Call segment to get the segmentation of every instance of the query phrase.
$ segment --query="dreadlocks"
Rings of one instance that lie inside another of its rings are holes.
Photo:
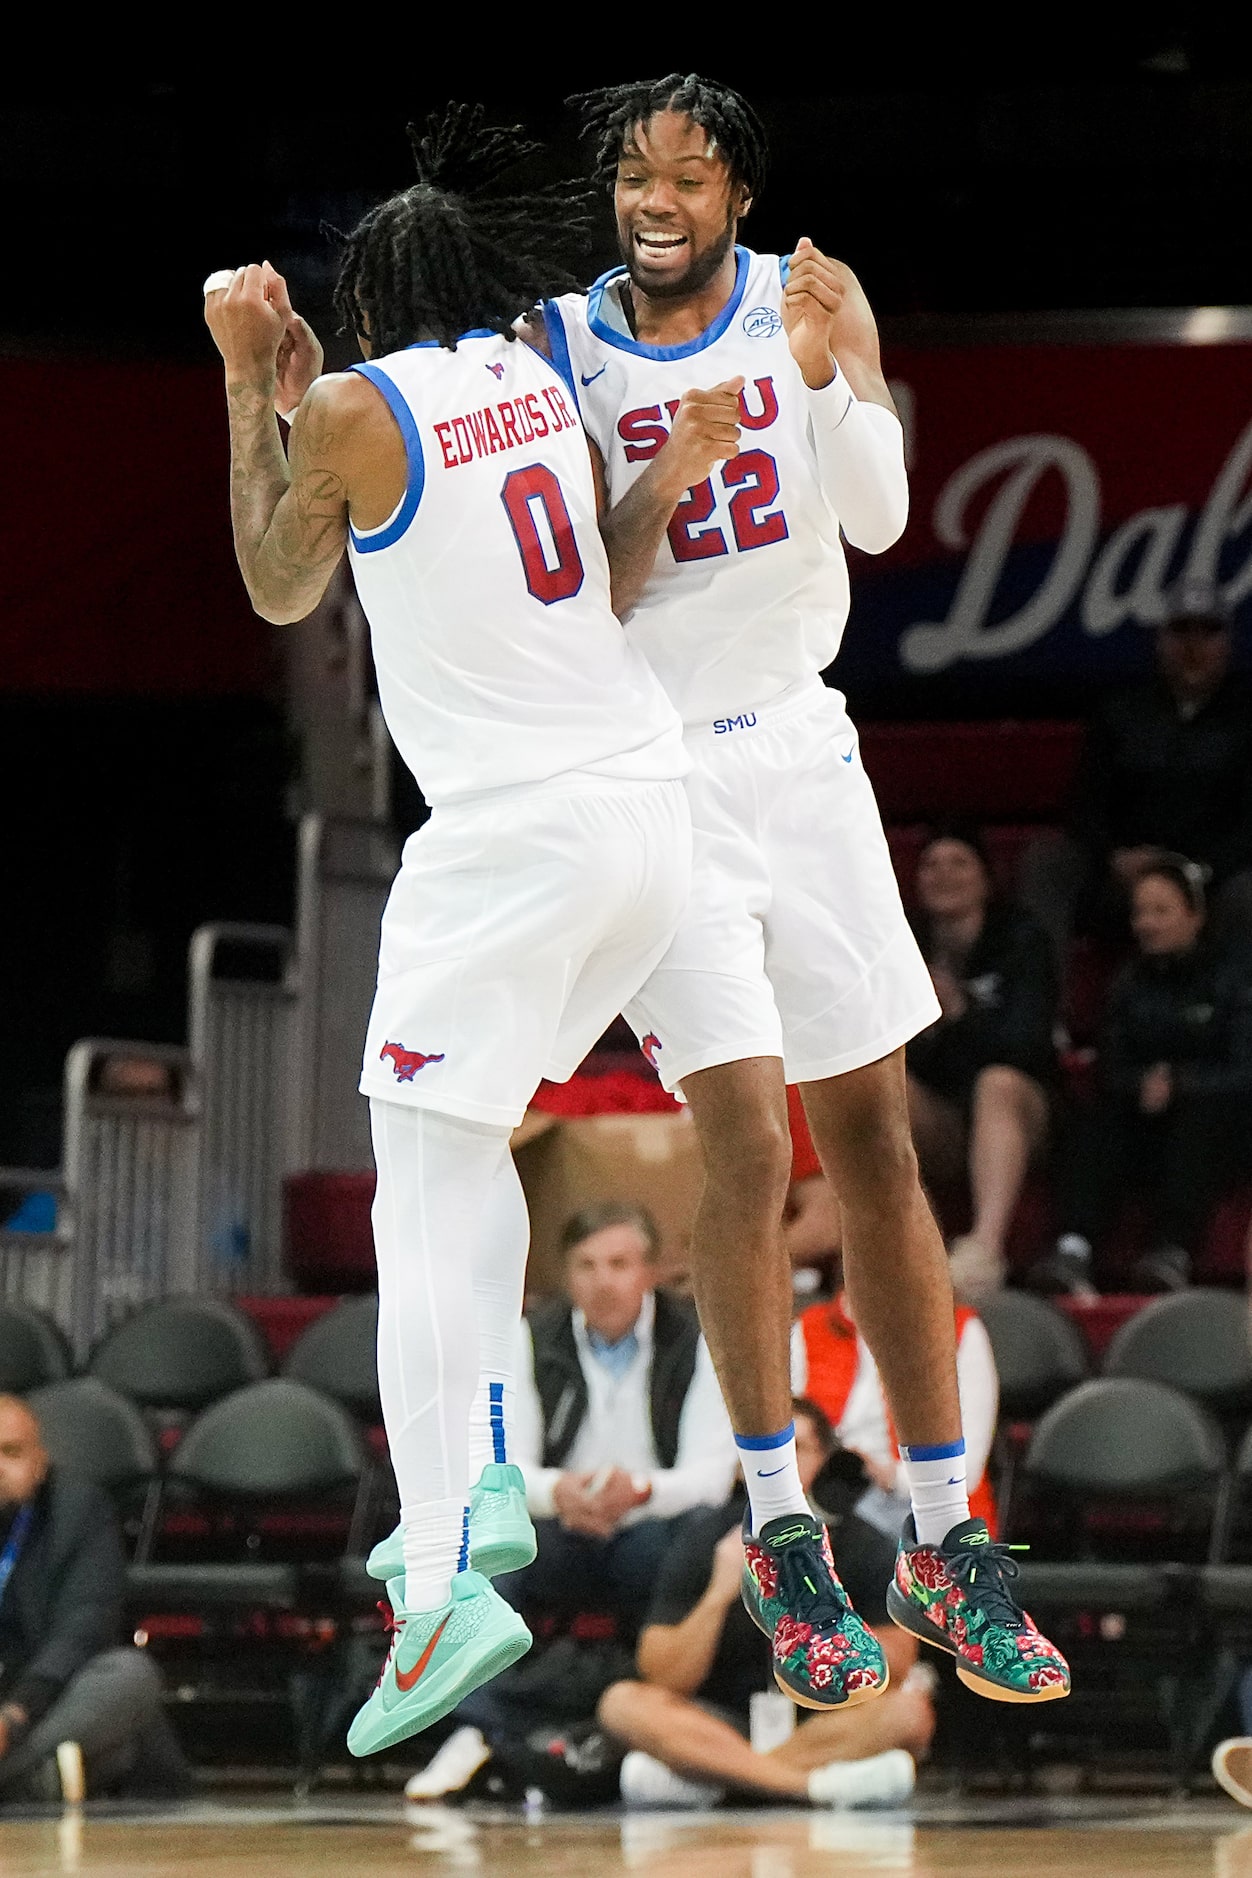
[[[673,73],[662,79],[604,88],[572,97],[567,102],[579,114],[583,136],[595,140],[593,163],[597,180],[612,185],[622,151],[635,126],[664,110],[687,115],[708,134],[726,161],[733,177],[744,185],[750,197],[757,197],[765,182],[769,156],[766,133],[754,110],[738,92],[694,74]]]
[[[452,104],[420,127],[408,126],[419,182],[370,210],[347,238],[333,299],[344,331],[368,336],[374,355],[384,355],[427,337],[453,350],[460,334],[483,327],[511,337],[514,320],[538,300],[582,285],[580,262],[591,235],[598,201],[593,190],[580,182],[555,182],[525,195],[505,195],[492,188],[500,174],[541,149],[520,127],[485,126],[483,107]]]

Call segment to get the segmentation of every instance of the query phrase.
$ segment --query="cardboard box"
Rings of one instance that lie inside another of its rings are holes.
[[[613,1200],[645,1206],[655,1218],[661,1235],[661,1277],[668,1284],[685,1278],[691,1231],[703,1183],[703,1165],[695,1130],[687,1111],[674,1114],[609,1114],[560,1120],[551,1117],[548,1127],[523,1126],[514,1141],[514,1154],[530,1211],[532,1232],[527,1295],[560,1289],[559,1233],[569,1216],[591,1202]]]

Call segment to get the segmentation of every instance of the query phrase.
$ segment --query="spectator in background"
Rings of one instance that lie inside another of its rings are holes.
[[[765,1753],[751,1745],[752,1699],[768,1692],[772,1703],[792,1707],[774,1688],[770,1648],[741,1604],[743,1497],[739,1493],[729,1504],[692,1514],[665,1559],[638,1644],[638,1679],[614,1684],[600,1700],[600,1724],[629,1749],[621,1771],[621,1794],[626,1803],[709,1806],[727,1790],[839,1808],[904,1803],[913,1789],[913,1758],[926,1753],[935,1723],[929,1693],[909,1673],[917,1662],[918,1642],[886,1620],[885,1592],[893,1570],[892,1543],[851,1514],[838,1524],[839,1568],[857,1610],[876,1628],[890,1664],[892,1683],[887,1694],[861,1707],[808,1714],[788,1737]],[[798,1461],[803,1488],[809,1492],[835,1446],[829,1421],[810,1401],[794,1403]]]
[[[1184,1286],[1214,1204],[1245,1162],[1252,1111],[1252,970],[1241,948],[1222,947],[1207,935],[1204,870],[1180,856],[1148,863],[1132,885],[1131,920],[1137,950],[1111,988],[1098,1048],[1099,1087],[1094,1105],[1074,1117],[1058,1170],[1058,1208],[1063,1229],[1052,1254],[1032,1270],[1031,1281],[1040,1289],[1092,1295],[1095,1251],[1126,1194],[1148,1194],[1152,1210],[1152,1247],[1135,1269],[1133,1283],[1147,1290],[1171,1290]]]
[[[915,930],[942,1009],[941,1019],[909,1043],[906,1056],[912,1130],[924,1178],[943,1183],[967,1172],[972,1198],[972,1229],[950,1246],[953,1284],[959,1295],[976,1301],[1004,1283],[1006,1234],[1030,1163],[1045,1147],[1056,1062],[1053,1033],[1058,1003],[1057,973],[1047,935],[1029,914],[996,897],[986,855],[975,833],[955,828],[934,832],[921,852],[917,869]]]
[[[1046,926],[1064,960],[1075,925],[1119,938],[1124,931],[1129,891],[1143,866],[1163,852],[1182,853],[1208,867],[1215,891],[1214,922],[1223,940],[1252,936],[1252,683],[1232,670],[1233,638],[1230,611],[1212,590],[1183,589],[1155,638],[1155,674],[1150,680],[1108,698],[1089,723],[1067,838],[1037,846],[1022,865],[1022,897]]]
[[[656,1226],[643,1209],[609,1203],[588,1207],[569,1221],[562,1236],[567,1296],[535,1306],[522,1328],[525,1350],[519,1363],[514,1458],[525,1476],[529,1509],[536,1524],[539,1554],[530,1568],[497,1581],[502,1594],[520,1608],[562,1612],[609,1608],[620,1611],[633,1628],[646,1606],[676,1518],[698,1505],[721,1505],[728,1494],[736,1463],[733,1438],[709,1355],[691,1305],[656,1288]]]
[[[811,1399],[831,1422],[841,1451],[859,1459],[863,1472],[848,1481],[859,1491],[853,1507],[859,1518],[894,1538],[910,1512],[910,1499],[899,1448],[876,1363],[851,1318],[846,1292],[839,1291],[830,1300],[813,1304],[799,1315],[792,1327],[792,1386],[797,1395]],[[957,1368],[971,1515],[985,1520],[993,1538],[998,1527],[997,1508],[987,1470],[998,1416],[999,1384],[992,1346],[984,1326],[972,1308],[957,1306]]]
[[[20,1398],[2,1396],[0,1411],[0,1799],[62,1798],[69,1800],[121,1788],[173,1795],[190,1788],[190,1773],[162,1710],[160,1679],[151,1661],[134,1646],[119,1647],[125,1566],[110,1501],[96,1484],[51,1471],[37,1421]]]

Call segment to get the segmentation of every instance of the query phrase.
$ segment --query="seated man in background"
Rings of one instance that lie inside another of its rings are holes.
[[[860,1460],[864,1470],[854,1508],[859,1518],[893,1537],[911,1511],[907,1483],[879,1372],[870,1351],[851,1320],[846,1293],[839,1289],[831,1300],[815,1303],[802,1312],[792,1326],[792,1385],[797,1394],[811,1399],[830,1420],[840,1449]],[[971,1515],[984,1519],[994,1539],[998,1528],[997,1508],[987,1470],[999,1408],[999,1381],[990,1340],[983,1324],[971,1307],[956,1306],[958,1385],[965,1438]],[[843,1564],[837,1534],[834,1541],[840,1570]]]
[[[1054,1036],[1060,986],[1048,934],[1031,915],[996,895],[988,860],[975,831],[953,828],[932,833],[917,860],[915,931],[941,1007],[940,1019],[909,1042],[906,1056],[910,1118],[923,1176],[932,1183],[968,1176],[972,1207],[971,1230],[949,1246],[952,1281],[957,1294],[973,1303],[1002,1286],[1006,1274],[1005,1240],[1028,1169],[1045,1147],[1056,1064]]]
[[[0,1402],[0,1795],[5,1801],[60,1797],[77,1802],[84,1794],[121,1789],[176,1795],[190,1788],[190,1773],[161,1707],[161,1684],[154,1663],[134,1646],[119,1647],[125,1567],[111,1502],[96,1484],[51,1470],[38,1423],[21,1399],[4,1395]]]
[[[914,1757],[925,1755],[935,1720],[923,1678],[910,1676],[918,1655],[918,1642],[886,1620],[885,1592],[894,1566],[894,1543],[850,1513],[833,1524],[840,1575],[857,1609],[878,1634],[889,1663],[893,1685],[883,1697],[848,1711],[809,1712],[793,1732],[794,1706],[774,1688],[770,1647],[741,1604],[743,1499],[737,1495],[729,1504],[692,1514],[666,1557],[638,1644],[638,1679],[613,1684],[600,1701],[599,1718],[604,1729],[629,1749],[621,1770],[621,1795],[628,1804],[713,1805],[727,1790],[839,1808],[903,1804],[914,1787]],[[829,1422],[815,1404],[799,1399],[793,1405],[800,1476],[808,1494],[836,1445]],[[784,1711],[775,1746],[752,1745],[754,1697]]]
[[[710,1359],[690,1303],[657,1289],[656,1226],[643,1209],[609,1203],[586,1208],[568,1222],[562,1235],[567,1296],[537,1304],[523,1327],[524,1351],[519,1363],[513,1456],[526,1481],[528,1507],[536,1525],[538,1553],[533,1565],[497,1581],[497,1587],[516,1607],[551,1613],[613,1610],[632,1630],[651,1597],[657,1570],[677,1517],[696,1506],[724,1503],[735,1469],[735,1445]]]

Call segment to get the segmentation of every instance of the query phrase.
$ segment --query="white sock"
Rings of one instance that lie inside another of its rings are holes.
[[[464,1568],[463,1547],[469,1488],[469,1418],[479,1371],[471,1250],[478,1242],[479,1222],[501,1159],[508,1153],[509,1132],[422,1109],[372,1099],[370,1109],[378,1185],[372,1214],[379,1283],[378,1376],[384,1419],[405,1528],[405,1609],[431,1610],[449,1601],[452,1575]]]
[[[750,1524],[753,1534],[759,1534],[766,1522],[784,1515],[807,1514],[810,1510],[799,1478],[793,1422],[775,1435],[756,1437],[736,1435],[735,1440],[750,1502]]]
[[[451,1594],[451,1576],[466,1568],[468,1552],[468,1503],[447,1499],[400,1506],[405,1572],[404,1609],[414,1612],[436,1610],[447,1604]],[[448,1534],[460,1533],[453,1564],[448,1563]]]
[[[950,1530],[970,1517],[966,1476],[965,1444],[963,1439],[953,1443],[930,1446],[905,1446],[900,1450],[908,1483],[918,1541],[928,1545],[939,1545]]]
[[[470,1480],[476,1484],[485,1465],[510,1460],[515,1401],[515,1371],[530,1231],[528,1210],[512,1155],[508,1152],[502,1159],[486,1199],[473,1268],[473,1285],[479,1341],[479,1377],[469,1423]]]

